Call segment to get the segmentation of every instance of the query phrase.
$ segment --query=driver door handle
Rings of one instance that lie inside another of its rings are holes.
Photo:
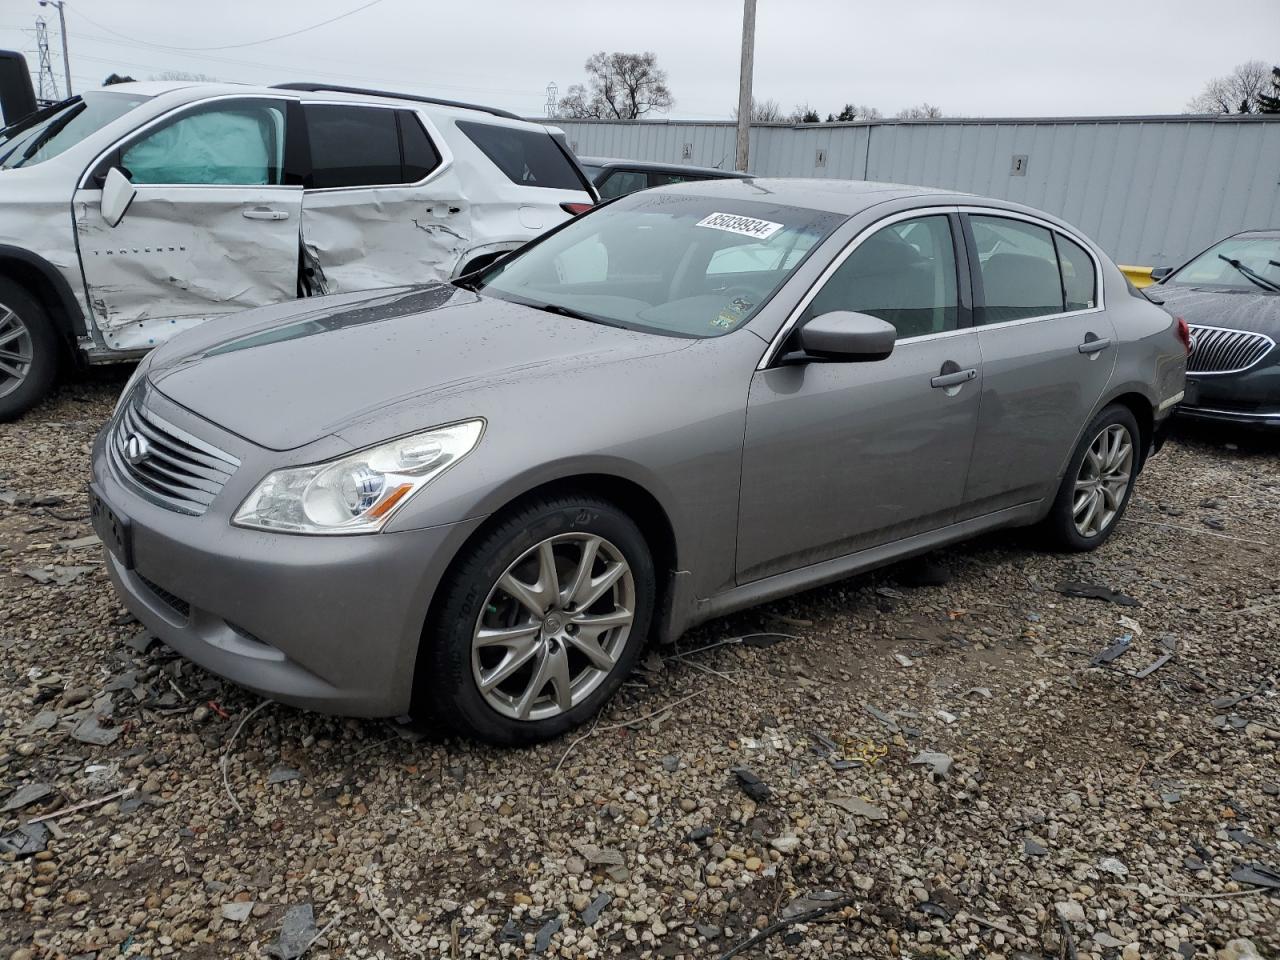
[[[285,210],[280,210],[260,206],[242,210],[242,216],[247,219],[273,221],[281,221],[289,219],[289,212]]]
[[[976,368],[968,368],[949,373],[941,374],[932,377],[930,383],[933,388],[947,388],[961,385],[977,378],[978,372]]]

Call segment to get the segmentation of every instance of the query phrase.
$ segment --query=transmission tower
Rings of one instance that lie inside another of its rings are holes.
[[[558,85],[553,81],[547,85],[546,90],[545,116],[549,118],[555,117],[558,104]]]
[[[38,62],[39,67],[37,89],[37,99],[42,102],[55,102],[61,99],[58,90],[51,64],[47,32],[47,23],[43,17],[37,17],[35,22],[36,26],[36,39]]]

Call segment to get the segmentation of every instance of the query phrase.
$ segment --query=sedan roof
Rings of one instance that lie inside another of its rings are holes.
[[[851,216],[877,203],[925,195],[935,202],[952,197],[956,203],[969,203],[979,199],[973,195],[929,187],[868,181],[832,179],[766,178],[729,179],[707,180],[652,188],[649,192],[671,192],[738,200],[770,201],[789,206],[827,211]],[[991,203],[984,198],[981,203]]]

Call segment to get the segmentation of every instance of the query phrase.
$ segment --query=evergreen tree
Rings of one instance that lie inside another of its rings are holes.
[[[1280,114],[1280,66],[1274,66],[1271,71],[1270,92],[1259,91],[1256,96],[1257,112],[1264,114]]]

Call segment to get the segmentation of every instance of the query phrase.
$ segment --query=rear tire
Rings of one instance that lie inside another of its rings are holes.
[[[437,589],[439,599],[424,631],[415,684],[415,715],[465,735],[503,746],[533,743],[561,735],[592,717],[614,694],[631,669],[645,641],[652,618],[656,592],[653,561],[645,539],[634,522],[613,504],[590,496],[570,495],[537,499],[506,515],[462,554]]]
[[[1104,408],[1083,433],[1079,444],[1069,463],[1053,505],[1043,524],[1045,533],[1053,546],[1071,552],[1093,551],[1107,541],[1120,521],[1130,499],[1143,458],[1141,435],[1136,419],[1129,409],[1121,405],[1112,405]]]
[[[48,315],[37,301],[25,288],[6,278],[0,277],[0,422],[14,420],[41,401],[50,391],[57,371],[59,344]]]

